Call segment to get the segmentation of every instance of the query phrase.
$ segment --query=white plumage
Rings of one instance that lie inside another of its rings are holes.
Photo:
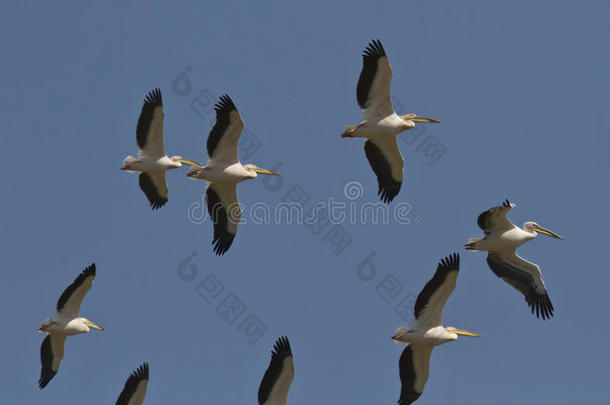
[[[396,137],[399,133],[414,127],[416,122],[423,123],[439,123],[436,119],[417,117],[414,113],[401,116],[397,115],[392,105],[390,90],[392,75],[392,70],[383,46],[379,40],[373,40],[368,45],[363,54],[363,66],[357,86],[357,99],[362,112],[361,122],[357,125],[347,125],[341,136],[345,138],[363,137],[367,139],[364,146],[366,156],[378,180],[378,194],[383,202],[390,203],[399,192],[402,184],[404,161],[397,144]]]
[[[187,174],[190,178],[207,180],[206,197],[208,211],[214,225],[213,250],[218,255],[223,255],[232,245],[242,213],[237,196],[236,188],[238,183],[245,180],[257,178],[257,174],[278,175],[278,173],[249,164],[242,165],[239,160],[237,149],[239,138],[245,125],[235,105],[228,95],[223,95],[215,105],[216,117],[216,122],[207,139],[207,145],[208,161],[204,167],[192,167]]]
[[[404,342],[409,344],[403,351],[399,361],[400,378],[402,386],[398,405],[407,405],[417,400],[422,393],[429,376],[429,363],[431,354],[434,347],[457,339],[459,335],[476,337],[477,333],[442,326],[442,313],[447,300],[455,288],[459,267],[459,255],[453,254],[441,260],[433,277],[425,286],[419,294],[417,298],[414,311],[415,319],[410,329],[400,326],[392,337],[397,343]]]
[[[537,265],[526,260],[517,255],[516,250],[519,246],[535,238],[538,233],[560,239],[564,238],[543,227],[534,222],[525,222],[522,228],[518,228],[507,218],[507,214],[515,205],[506,200],[501,206],[494,207],[480,214],[477,221],[479,226],[485,233],[485,238],[470,238],[466,248],[473,251],[488,251],[487,262],[492,271],[500,278],[523,294],[531,312],[544,319],[548,319],[553,316],[554,308],[550,300],[540,269]]]
[[[80,317],[80,307],[85,296],[91,287],[96,273],[95,264],[91,264],[75,279],[73,283],[64,290],[57,303],[56,308],[57,312],[53,319],[49,318],[44,320],[38,330],[47,334],[41,346],[41,373],[39,381],[39,388],[44,388],[58,371],[60,363],[64,355],[64,344],[67,336],[89,332],[90,328],[103,330],[103,328],[85,318]]]

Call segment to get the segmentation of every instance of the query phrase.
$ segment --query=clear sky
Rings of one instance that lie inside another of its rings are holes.
[[[480,332],[481,339],[463,338],[434,350],[427,389],[417,403],[538,404],[607,403],[608,393],[608,228],[609,34],[609,2],[537,1],[407,1],[298,4],[279,2],[249,5],[232,2],[81,4],[6,3],[0,19],[3,89],[0,159],[2,186],[0,306],[3,310],[0,380],[3,404],[83,404],[114,404],[128,374],[144,361],[149,361],[151,377],[145,404],[253,404],[276,337],[287,334],[294,352],[296,373],[288,404],[393,404],[399,396],[398,359],[402,349],[389,340],[396,327],[411,321],[400,314],[432,275],[439,259],[457,250],[463,257],[458,285],[445,310],[444,324]],[[212,254],[210,221],[197,221],[205,183],[187,180],[185,168],[168,172],[169,203],[154,213],[139,188],[137,176],[118,170],[125,155],[136,153],[135,128],[144,96],[156,86],[163,90],[166,152],[205,162],[204,141],[212,125],[207,98],[230,94],[246,123],[251,147],[241,146],[242,161],[281,172],[281,178],[240,183],[238,193],[246,209],[235,243],[223,258]],[[361,139],[340,139],[344,124],[357,124],[361,116],[354,96],[364,46],[374,37],[382,40],[394,71],[392,90],[397,109],[442,120],[398,141],[405,159],[405,183],[390,209],[400,205],[408,221],[374,224],[346,219],[339,224],[253,223],[249,210],[256,202],[272,207],[288,198],[308,197],[305,207],[330,198],[359,210],[365,202],[376,202],[376,181],[365,158]],[[483,254],[463,251],[467,237],[482,235],[476,223],[477,214],[507,198],[518,206],[509,215],[517,225],[531,219],[566,237],[561,241],[542,236],[519,249],[522,256],[540,265],[556,311],[552,321],[532,317],[522,297],[488,270]],[[52,314],[62,290],[91,262],[97,263],[97,277],[80,313],[107,329],[69,338],[59,373],[42,392],[36,387],[39,374],[40,322]],[[353,181],[355,193],[345,196],[345,185]],[[252,321],[262,328],[252,336]]]

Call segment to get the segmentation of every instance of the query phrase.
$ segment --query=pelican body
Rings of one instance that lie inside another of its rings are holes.
[[[392,75],[392,70],[383,46],[379,40],[372,40],[363,53],[363,66],[357,86],[357,100],[362,112],[361,122],[357,125],[347,125],[340,137],[347,138],[367,138],[364,147],[367,159],[378,180],[378,194],[383,202],[388,203],[392,201],[399,192],[402,184],[404,161],[397,144],[396,137],[399,133],[415,127],[415,123],[439,123],[439,121],[431,118],[418,117],[414,114],[399,116],[392,106],[390,90]]]
[[[242,213],[236,193],[236,185],[243,181],[256,178],[258,174],[279,175],[275,172],[260,168],[253,164],[242,165],[239,160],[237,149],[239,138],[245,125],[234,103],[228,95],[223,95],[215,105],[216,117],[216,123],[210,132],[206,142],[208,157],[208,161],[204,167],[198,166],[192,167],[187,174],[188,178],[206,180],[208,184],[206,191],[206,199],[208,211],[214,225],[214,234],[212,243],[214,252],[218,255],[222,255],[227,252],[233,242]]]
[[[139,179],[139,185],[149,201],[150,206],[154,210],[163,206],[168,200],[168,190],[165,173],[167,170],[179,168],[184,164],[195,166],[199,163],[177,156],[168,157],[164,151],[163,129],[164,121],[163,104],[161,91],[157,88],[147,94],[139,117],[136,132],[136,138],[139,150],[138,157],[128,156],[124,159],[121,169],[130,172],[140,172]]]
[[[480,214],[477,221],[479,226],[485,233],[485,238],[470,238],[465,246],[467,250],[488,251],[487,262],[494,274],[523,294],[528,305],[538,318],[548,319],[553,316],[554,308],[550,300],[540,269],[537,265],[522,258],[516,254],[516,249],[523,244],[535,238],[540,233],[558,239],[563,239],[562,237],[532,221],[525,222],[521,229],[508,220],[507,213],[516,206],[507,200],[502,205],[492,208]]]
[[[403,351],[399,361],[399,371],[402,386],[398,405],[408,405],[417,400],[422,394],[429,375],[429,364],[432,351],[434,347],[456,340],[459,335],[478,337],[477,333],[458,329],[454,327],[443,327],[442,322],[442,313],[447,300],[455,288],[459,269],[459,255],[453,254],[441,260],[433,277],[425,286],[419,294],[417,298],[414,311],[415,319],[410,329],[400,326],[391,338],[397,343],[409,343]]]
[[[91,264],[75,279],[73,283],[64,290],[56,305],[57,312],[53,319],[49,318],[44,320],[37,330],[48,333],[41,346],[41,375],[39,381],[39,389],[44,388],[56,374],[64,354],[64,345],[67,336],[90,332],[90,328],[104,330],[101,326],[79,315],[80,307],[85,296],[91,287],[95,277],[96,269],[95,264]]]

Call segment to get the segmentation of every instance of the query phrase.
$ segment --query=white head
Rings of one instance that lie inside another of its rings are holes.
[[[531,237],[536,237],[538,232],[539,233],[555,238],[559,239],[563,239],[564,238],[547,229],[542,227],[535,222],[531,221],[530,221],[523,223],[523,230],[531,234],[533,236]]]
[[[181,167],[183,163],[192,166],[200,166],[200,164],[194,161],[188,160],[189,159],[184,159],[180,156],[176,155],[171,157],[169,159],[175,163],[175,167]]]
[[[269,170],[260,168],[253,164],[246,164],[242,167],[246,170],[252,175],[252,178],[256,178],[258,173],[262,174],[271,175],[275,175],[279,176],[279,173]]]
[[[90,321],[86,318],[79,318],[79,319],[84,326],[85,328],[85,332],[89,332],[90,329],[88,328],[91,328],[99,330],[103,330],[105,329],[101,326]]]
[[[452,326],[450,326],[445,328],[445,330],[451,333],[455,334],[455,339],[457,339],[458,335],[468,336],[473,337],[479,337],[481,336],[477,333],[469,331],[463,330],[458,329]]]
[[[440,121],[432,118],[417,117],[415,113],[411,113],[401,116],[401,117],[405,123],[408,129],[415,127],[415,123],[440,123]]]

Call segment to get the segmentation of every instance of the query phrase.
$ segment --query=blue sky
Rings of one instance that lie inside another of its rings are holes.
[[[295,356],[296,375],[288,399],[290,405],[395,403],[399,393],[398,360],[401,350],[388,339],[399,324],[407,324],[395,308],[413,298],[433,274],[438,260],[457,250],[463,257],[457,288],[445,309],[444,323],[482,333],[482,339],[462,338],[433,351],[430,379],[418,404],[465,402],[472,404],[605,402],[608,396],[607,289],[610,278],[607,266],[608,93],[608,2],[592,1],[582,8],[569,1],[456,2],[444,1],[361,2],[288,5],[280,1],[247,6],[236,2],[168,4],[7,4],[1,18],[4,100],[0,115],[5,126],[0,141],[0,161],[3,189],[0,243],[3,262],[0,292],[4,328],[0,385],[5,403],[80,403],[107,404],[115,401],[128,374],[144,361],[150,362],[151,378],[145,404],[253,403],[275,338],[287,334]],[[201,117],[190,105],[200,94],[231,95],[259,147],[245,161],[282,172],[278,184],[260,179],[239,184],[239,198],[248,207],[259,201],[272,207],[296,191],[310,197],[306,205],[331,198],[358,206],[376,199],[376,181],[363,154],[362,141],[339,138],[344,125],[360,121],[355,94],[363,47],[374,37],[382,40],[394,70],[393,97],[404,110],[443,121],[399,142],[406,164],[404,188],[391,206],[407,204],[409,224],[347,223],[316,230],[300,224],[243,224],[228,255],[217,257],[211,252],[211,223],[189,221],[189,207],[201,201],[204,183],[187,180],[185,168],[168,172],[169,204],[153,213],[137,185],[137,176],[118,170],[124,155],[136,153],[135,128],[144,95],[154,87],[163,89],[166,152],[202,161],[211,115]],[[483,255],[462,251],[467,238],[481,233],[476,224],[477,214],[507,198],[518,205],[509,215],[516,224],[532,219],[566,237],[564,241],[541,237],[519,249],[522,256],[540,265],[556,311],[552,321],[533,318],[521,296],[490,273]],[[97,263],[97,278],[80,312],[107,330],[69,338],[60,372],[43,392],[38,390],[40,334],[34,329],[49,315],[63,289],[91,262]],[[255,318],[266,329],[253,344],[241,325]],[[445,152],[432,163],[422,144],[432,139]],[[343,193],[346,183],[361,183],[363,195],[350,201]],[[339,252],[329,234],[339,229],[352,241]],[[238,318],[225,320],[222,304],[230,301],[240,306]],[[391,298],[381,292],[389,280],[402,287]],[[190,87],[172,87],[184,71]]]

